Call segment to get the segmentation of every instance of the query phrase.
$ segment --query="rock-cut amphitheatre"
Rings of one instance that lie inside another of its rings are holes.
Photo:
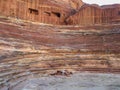
[[[88,4],[80,0],[0,0],[0,90],[68,90],[119,90],[120,88],[120,42],[120,4],[117,4],[100,6],[96,4]]]

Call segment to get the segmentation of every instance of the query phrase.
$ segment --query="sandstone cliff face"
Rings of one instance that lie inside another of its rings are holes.
[[[77,12],[73,15],[71,15],[68,19],[67,17],[66,22],[68,22],[68,24],[74,25],[72,24],[77,25],[89,25],[98,24],[102,23],[102,17],[101,12],[102,14],[102,9],[99,7],[92,5],[88,5],[86,4],[84,5],[80,8],[78,12]]]
[[[59,25],[60,24],[65,24],[65,18],[69,16],[76,8],[80,7],[83,3],[81,0],[81,2],[76,0],[70,1],[72,0],[61,0],[63,1],[57,0],[29,0],[31,1],[27,0],[10,0],[12,1],[8,0],[1,0],[0,3],[0,14],[3,15],[10,17],[14,17],[15,18],[27,20],[34,21],[42,23],[53,24]]]
[[[58,5],[62,4],[63,5],[67,5],[67,6],[72,8],[72,9],[76,9],[75,10],[80,8],[80,7],[85,3],[81,1],[83,0],[60,0],[62,1],[58,0],[52,0],[52,2],[58,3]],[[66,7],[66,6],[65,6],[65,7]]]
[[[70,5],[76,10],[78,10],[83,4],[84,6],[84,2],[82,2],[82,0],[70,0]]]
[[[105,23],[119,23],[120,21],[120,4],[117,4],[113,5],[108,5],[102,6],[103,11],[102,16],[102,22]]]
[[[118,23],[120,23],[120,13],[119,15],[120,9],[120,5],[114,5],[110,6],[110,5],[103,6],[101,7],[96,5],[92,5],[84,4],[79,10],[79,11],[72,15],[68,18],[66,20],[67,23],[73,25],[88,25],[103,24]]]
[[[31,21],[35,21],[43,23],[54,24],[64,24],[64,18],[71,12],[71,8],[66,2],[64,5],[64,2],[60,4],[58,1],[58,3],[53,0],[54,1],[48,0],[30,0],[32,1],[26,0],[10,0],[12,1],[8,0],[1,0],[0,3],[0,14],[3,15],[10,17],[14,17],[15,18],[27,20]],[[63,5],[64,7],[64,8],[62,7]]]
[[[80,0],[44,0],[30,0],[32,1],[26,0],[7,0],[3,0],[1,1],[0,2],[0,15],[4,15],[9,17],[13,17],[19,19],[29,20],[30,21],[44,23],[58,25],[63,25],[67,24],[72,25],[88,25],[103,24],[116,23],[120,23],[120,5],[118,4],[112,5],[108,5],[100,7],[101,6],[96,5],[92,5],[86,4]]]

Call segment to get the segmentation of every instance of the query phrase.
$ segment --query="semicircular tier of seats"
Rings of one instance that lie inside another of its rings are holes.
[[[92,27],[92,26],[87,27],[61,26],[52,26],[44,25],[29,23],[25,23],[22,21],[17,21],[12,19],[12,21],[8,20],[5,18],[0,18],[1,19],[0,26],[0,78],[0,90],[13,90],[13,88],[17,86],[22,82],[26,81],[27,79],[32,78],[43,75],[45,74],[50,75],[58,70],[67,70],[71,72],[78,71],[100,72],[107,73],[120,73],[120,39],[119,41],[120,35],[120,29],[119,31],[120,26],[119,25],[103,26]]]

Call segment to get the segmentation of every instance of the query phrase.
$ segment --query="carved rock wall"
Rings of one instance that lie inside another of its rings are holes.
[[[84,5],[80,8],[78,12],[77,12],[73,15],[72,15],[68,18],[66,20],[67,24],[76,25],[88,25],[103,24],[116,23],[120,22],[120,7],[115,6],[111,7],[108,5],[108,7],[101,7],[94,5],[88,5],[86,4]]]
[[[66,24],[70,25],[90,25],[101,24],[116,23],[120,22],[120,5],[118,4],[112,5],[108,5],[100,7],[101,6],[95,5],[83,4],[85,3],[81,1],[83,0],[61,0],[63,1],[55,0],[1,0],[0,3],[0,15],[4,15],[9,17],[13,17],[15,18],[27,20],[35,22],[45,23],[49,24],[60,25]]]
[[[35,21],[43,23],[54,24],[64,24],[64,19],[66,16],[68,12],[69,15],[69,9],[64,8],[66,9],[61,8],[56,4],[55,6],[55,4],[51,2],[52,3],[47,2],[47,0],[46,1],[40,0],[28,1],[30,0],[1,0],[0,3],[0,14],[3,15],[13,17],[20,19],[29,20],[31,21]]]
[[[113,23],[120,22],[120,7],[115,6],[111,7],[110,6],[106,8],[103,7],[102,18],[102,22],[105,23]]]
[[[95,24],[100,23],[101,23],[101,16],[102,18],[101,14],[102,12],[101,8],[94,6],[89,5],[85,5],[81,7],[79,11],[75,14],[71,16],[67,19],[68,24],[72,24],[76,25],[80,24],[78,25],[85,25],[93,24],[97,23]]]

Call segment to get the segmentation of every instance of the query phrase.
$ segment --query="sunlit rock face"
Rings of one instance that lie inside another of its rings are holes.
[[[84,3],[82,0],[60,0],[62,1],[56,0],[57,1],[61,2],[61,1],[68,4],[74,9],[76,10],[80,8]]]
[[[9,1],[7,0],[5,1],[1,0],[0,3],[0,15],[2,15],[8,17],[12,17],[18,19],[22,19],[27,21],[31,21],[48,24],[57,25],[80,25],[85,26],[94,25],[111,24],[115,24],[120,23],[120,4],[109,5],[101,6],[94,4],[89,4],[85,3],[81,0],[13,0]],[[21,9],[21,5],[22,7],[24,9]]]
[[[73,25],[81,25],[85,26],[89,25],[104,24],[116,24],[120,23],[120,13],[119,15],[120,9],[120,4],[109,5],[101,6],[93,4],[84,4],[84,6],[83,4],[81,8],[79,8],[79,9],[76,13],[72,15],[68,18],[67,17],[66,21],[70,26],[70,24]]]
[[[5,1],[0,1],[0,15],[3,15],[9,17],[14,17],[14,18],[26,20],[31,21],[43,23],[49,24],[60,25],[66,24],[65,21],[65,19],[70,15],[74,13],[72,12],[76,13],[74,12],[81,7],[84,3],[80,0],[81,1],[77,0],[13,0],[9,1],[7,0]],[[22,7],[24,9],[21,9],[21,5]]]

